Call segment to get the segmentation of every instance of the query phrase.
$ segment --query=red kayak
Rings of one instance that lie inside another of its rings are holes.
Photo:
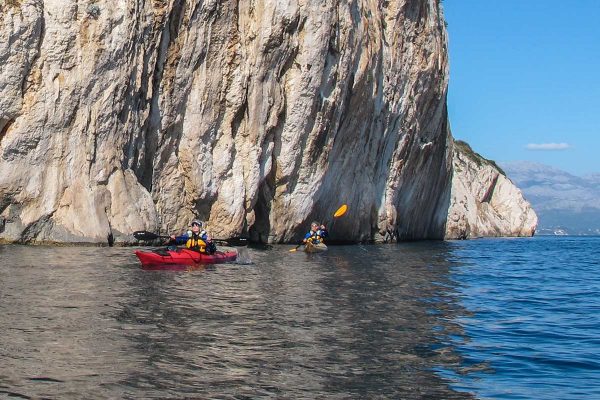
[[[207,254],[185,249],[178,249],[176,250],[142,251],[135,251],[136,256],[138,257],[143,266],[160,265],[188,265],[221,263],[229,261],[235,261],[237,257],[238,253],[232,250],[223,252],[219,251],[213,254]]]

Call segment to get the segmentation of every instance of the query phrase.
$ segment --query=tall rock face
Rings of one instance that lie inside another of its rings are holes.
[[[524,199],[520,190],[507,178],[502,170],[494,163],[482,157],[471,149],[469,145],[461,141],[455,141],[453,148],[453,172],[450,208],[448,212],[448,220],[446,228],[446,237],[450,239],[463,239],[492,236],[532,236],[535,232],[538,220],[536,214],[529,203]]]
[[[135,229],[175,231],[186,227],[193,216],[208,220],[210,230],[220,237],[246,233],[256,240],[283,242],[297,239],[312,218],[332,224],[332,214],[341,203],[347,203],[350,211],[331,226],[332,238],[362,240],[444,238],[449,200],[452,154],[446,107],[448,64],[444,21],[438,0],[341,1],[299,0],[226,1],[204,0],[85,0],[11,0],[0,3],[0,239],[12,241],[105,241],[109,231],[119,240],[127,240]]]

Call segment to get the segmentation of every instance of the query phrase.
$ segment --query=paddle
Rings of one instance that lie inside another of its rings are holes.
[[[145,231],[137,231],[132,234],[137,240],[144,241],[150,241],[158,239],[170,239],[170,236],[160,235],[151,232]],[[217,243],[224,244],[235,247],[248,246],[248,239],[240,237],[231,237],[233,238],[221,239],[211,239]]]
[[[345,204],[343,204],[343,205],[339,207],[333,215],[334,218],[337,218],[343,216],[346,212],[348,208],[349,207]],[[295,252],[305,243],[301,243],[293,249],[289,250],[289,252]]]
[[[149,241],[159,239],[165,239],[170,238],[170,236],[160,235],[151,232],[143,231],[135,231],[137,232],[133,232],[133,236],[138,240],[143,241]]]
[[[212,239],[213,242],[217,242],[221,244],[225,243],[224,244],[235,247],[240,247],[247,246],[248,244],[248,240],[247,238],[237,237],[231,237],[233,238],[223,239]]]

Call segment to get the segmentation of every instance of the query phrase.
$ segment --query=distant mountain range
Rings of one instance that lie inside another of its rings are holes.
[[[585,176],[576,176],[562,170],[542,164],[523,161],[518,162],[499,163],[506,174],[522,191],[527,200],[531,203],[539,218],[537,234],[562,234],[585,235],[600,235],[600,174],[593,174]]]

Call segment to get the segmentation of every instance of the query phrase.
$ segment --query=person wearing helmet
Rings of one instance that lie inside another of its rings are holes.
[[[313,245],[317,245],[322,242],[324,238],[328,237],[328,233],[324,225],[314,220],[311,224],[311,228],[309,232],[305,236],[303,242],[305,244],[309,242],[313,244]]]
[[[216,247],[207,231],[203,229],[204,223],[196,219],[190,223],[192,229],[180,236],[171,235],[171,241],[177,244],[185,244],[186,248],[203,253],[213,254],[216,250]]]

